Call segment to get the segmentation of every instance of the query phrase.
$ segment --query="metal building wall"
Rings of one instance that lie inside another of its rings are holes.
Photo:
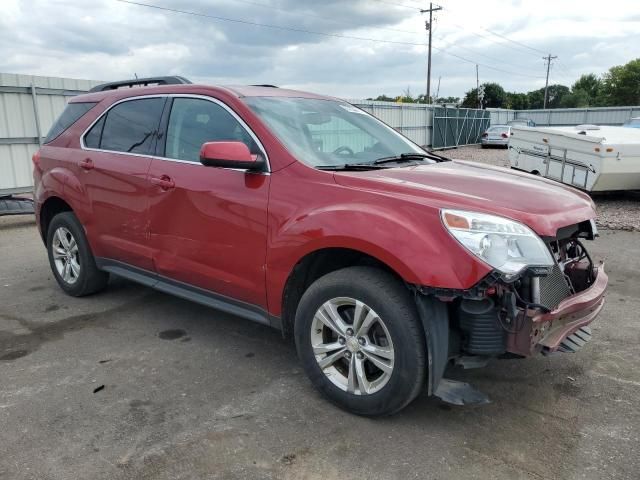
[[[509,120],[516,118],[521,118],[533,120],[539,126],[570,126],[584,124],[609,125],[618,126],[622,125],[625,121],[631,118],[640,116],[640,106],[624,106],[620,107],[606,107],[534,110],[521,110],[487,109],[491,111],[491,124],[502,124]]]
[[[433,106],[424,104],[416,104],[376,101],[351,99],[347,101],[370,113],[400,132],[419,145],[430,145],[432,132],[433,120]]]
[[[69,97],[88,91],[91,87],[100,83],[99,81],[0,73],[0,194],[30,192],[32,187],[31,157],[55,120],[62,111]]]
[[[516,118],[516,111],[507,109],[487,108],[490,113],[491,117],[491,125],[503,125],[507,123],[507,122]]]

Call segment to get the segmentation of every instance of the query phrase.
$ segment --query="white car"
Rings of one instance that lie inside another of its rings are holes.
[[[502,147],[507,148],[509,139],[512,133],[512,127],[509,125],[493,125],[483,133],[481,139],[481,147],[485,148],[488,146],[498,146]]]

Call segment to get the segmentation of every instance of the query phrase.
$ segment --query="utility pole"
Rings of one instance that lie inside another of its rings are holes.
[[[428,61],[427,84],[426,99],[427,103],[431,103],[430,97],[431,69],[431,55],[432,35],[433,13],[434,12],[442,9],[441,5],[434,8],[433,3],[429,3],[429,9],[421,9],[419,13],[429,13],[429,20],[425,22],[426,29],[428,33]]]
[[[436,92],[434,99],[437,103],[437,101],[439,97],[439,93],[441,78],[441,76],[439,76],[438,80],[438,84]]]
[[[478,109],[481,109],[482,107],[480,98],[479,81],[479,73],[478,71],[479,67],[477,63],[476,65],[476,86],[477,84],[476,91],[477,95]]]
[[[553,56],[550,54],[547,56],[542,58],[547,62],[546,84],[545,82],[543,109],[546,109],[548,94],[548,85],[550,68],[551,60],[558,58],[556,57],[558,56]]]

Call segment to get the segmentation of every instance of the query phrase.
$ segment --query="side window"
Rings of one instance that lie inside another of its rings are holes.
[[[53,125],[49,131],[43,143],[49,143],[59,136],[79,119],[87,112],[96,105],[97,102],[85,102],[81,103],[69,103]]]
[[[100,148],[100,142],[105,121],[106,116],[102,116],[99,121],[94,124],[94,125],[84,137],[84,143],[86,147],[91,148]]]
[[[99,144],[101,149],[114,151],[144,154],[150,154],[157,131],[165,98],[148,98],[136,100],[126,101],[115,106],[108,111],[102,130],[102,134]],[[97,135],[91,131],[93,142]]]
[[[165,157],[195,162],[199,162],[199,154],[202,144],[209,141],[240,141],[246,144],[254,155],[262,152],[246,130],[226,109],[215,103],[203,99],[183,98],[174,98],[168,124],[165,148]]]

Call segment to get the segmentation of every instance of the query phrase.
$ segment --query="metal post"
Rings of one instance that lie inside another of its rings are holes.
[[[31,94],[33,105],[35,121],[38,143],[40,147],[43,145],[42,140],[42,134],[40,124],[39,115],[39,111],[37,101],[37,95],[35,86],[32,82],[30,88],[31,90]]]

